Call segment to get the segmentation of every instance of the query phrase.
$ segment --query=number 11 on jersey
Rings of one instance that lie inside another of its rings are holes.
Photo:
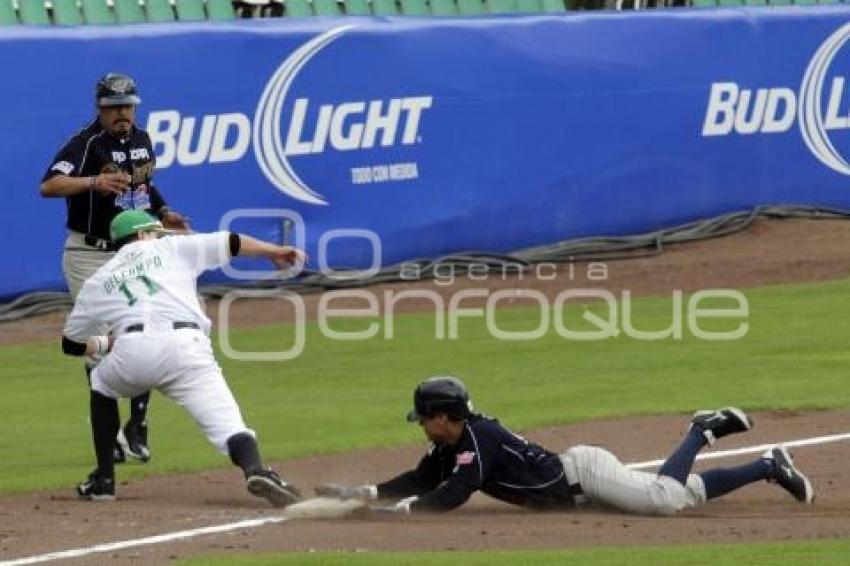
[[[159,288],[150,278],[145,275],[140,275],[131,281],[141,280],[142,281],[147,292],[148,296],[152,295],[158,292]],[[124,294],[128,301],[128,306],[132,306],[138,302],[138,298],[133,294],[128,285],[129,281],[123,281],[118,288]],[[136,287],[140,287],[137,284]]]

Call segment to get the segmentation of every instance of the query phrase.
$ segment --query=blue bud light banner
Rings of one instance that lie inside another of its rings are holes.
[[[60,264],[65,209],[62,200],[39,197],[39,180],[63,142],[94,117],[94,83],[104,73],[120,70],[136,78],[142,100],[136,121],[150,133],[158,160],[154,178],[170,206],[188,215],[197,230],[217,230],[226,216],[254,235],[280,241],[286,229],[277,210],[292,209],[301,219],[306,250],[325,266],[358,268],[466,250],[505,251],[577,237],[636,233],[762,204],[800,204],[850,208],[850,28],[848,7],[692,10],[479,18],[326,18],[72,28],[0,27],[0,65],[7,70],[0,93],[0,169],[3,173],[3,229],[8,241],[28,243],[5,247],[0,297],[32,290],[64,288]]]

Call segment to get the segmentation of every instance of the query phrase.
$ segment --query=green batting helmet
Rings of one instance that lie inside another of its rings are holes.
[[[117,215],[112,221],[110,225],[110,236],[112,241],[116,242],[128,236],[133,235],[140,231],[158,231],[163,229],[162,224],[149,214],[141,210],[127,210]]]

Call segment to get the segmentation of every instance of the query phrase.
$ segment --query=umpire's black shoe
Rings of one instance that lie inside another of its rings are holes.
[[[115,501],[115,485],[114,478],[100,475],[95,471],[89,475],[86,481],[77,486],[77,492],[80,499],[96,501]]]
[[[261,469],[252,471],[247,474],[247,489],[252,495],[265,498],[276,507],[283,507],[301,500],[302,496],[297,488],[281,479],[275,471],[270,469]]]
[[[147,423],[135,424],[129,421],[124,427],[119,435],[118,440],[122,447],[126,455],[143,463],[148,462],[151,457],[151,453],[148,443],[148,430]]]
[[[799,502],[809,504],[813,502],[815,497],[814,490],[809,479],[795,466],[791,455],[784,446],[779,446],[767,451],[762,457],[772,462],[772,469],[768,478],[769,482],[778,484],[786,490]]]
[[[716,440],[727,435],[746,431],[752,428],[753,422],[743,410],[733,407],[728,407],[718,410],[709,410],[697,411],[693,416],[692,421],[692,425],[700,428],[709,444],[713,445]]]
[[[113,464],[121,464],[126,462],[126,455],[121,443],[116,439],[113,451]]]

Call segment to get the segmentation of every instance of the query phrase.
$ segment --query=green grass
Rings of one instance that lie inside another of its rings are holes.
[[[820,541],[650,547],[624,547],[590,548],[537,551],[483,552],[374,553],[300,553],[269,555],[203,557],[177,562],[181,565],[241,566],[303,565],[308,566],[432,566],[442,566],[449,563],[470,566],[526,565],[541,566],[571,564],[591,564],[599,566],[635,566],[664,564],[665,566],[724,565],[796,564],[845,565],[850,551],[850,540]]]
[[[483,318],[461,319],[458,340],[435,340],[433,314],[397,315],[394,340],[335,341],[322,337],[315,323],[308,326],[304,354],[289,362],[238,362],[218,356],[249,425],[257,429],[263,451],[269,459],[421,441],[419,427],[405,425],[401,418],[411,402],[412,386],[428,375],[453,372],[469,383],[478,407],[516,429],[623,415],[680,412],[733,403],[749,408],[813,409],[850,407],[850,390],[847,386],[850,326],[847,310],[850,281],[823,284],[768,287],[747,291],[750,308],[748,335],[734,342],[697,341],[686,328],[682,340],[640,341],[624,336],[596,342],[566,340],[551,329],[542,339],[525,342],[503,342],[489,337]],[[0,453],[7,455],[0,470],[0,492],[71,486],[92,467],[85,378],[80,362],[62,355],[57,341],[0,348],[2,378]],[[184,412],[162,396],[154,395],[151,410],[153,461],[145,466],[122,466],[121,478],[229,466],[227,459],[212,448]],[[236,349],[272,350],[289,348],[293,327],[281,325],[234,332],[232,339]],[[635,300],[633,311],[634,326],[643,329],[661,329],[671,324],[670,297]],[[531,329],[537,325],[540,310],[522,308],[500,310],[496,320],[502,329]],[[333,321],[333,328],[364,329],[369,320]],[[568,325],[575,328],[584,306],[568,308]],[[740,321],[718,321],[706,325],[716,330],[736,328]],[[598,304],[587,310],[600,314],[604,311]]]

